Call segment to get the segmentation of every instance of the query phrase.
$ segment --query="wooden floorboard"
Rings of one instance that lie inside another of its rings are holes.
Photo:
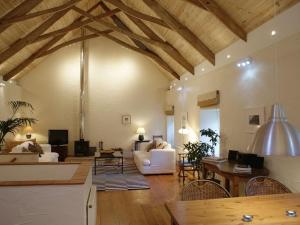
[[[150,185],[150,189],[146,190],[116,191],[102,191],[97,193],[98,198],[97,225],[171,225],[171,220],[164,205],[168,201],[179,200],[179,195],[182,185],[179,181],[177,175],[174,175],[159,175],[145,176]]]

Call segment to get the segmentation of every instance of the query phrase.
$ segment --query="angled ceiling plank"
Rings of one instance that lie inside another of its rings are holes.
[[[4,80],[8,80],[12,78],[20,72],[29,65],[37,58],[38,58],[45,52],[50,48],[56,43],[62,39],[66,34],[66,33],[60,35],[55,37],[48,42],[39,49],[33,53],[30,57],[26,59],[17,66],[10,71],[5,75],[3,77]],[[98,7],[98,3],[97,3],[88,10],[87,12],[91,12]],[[78,18],[72,23],[72,24],[76,23],[86,17],[82,16]]]
[[[74,10],[89,18],[94,20],[96,22],[107,27],[108,28],[125,35],[136,40],[149,43],[160,47],[163,48],[167,47],[167,46],[166,42],[159,41],[148,38],[146,38],[140,35],[134,33],[126,29],[119,27],[113,25],[105,21],[98,19],[93,19],[93,17],[91,14],[87,13],[81,9],[77,7],[73,7]]]
[[[105,37],[113,41],[122,46],[132,50],[141,54],[147,56],[151,58],[159,65],[171,74],[177,79],[180,79],[180,76],[164,61],[157,55],[150,51],[144,50],[140,48],[133,46],[114,37],[108,34],[102,34],[101,36]],[[89,26],[86,26],[89,30],[97,34],[98,34],[99,31],[96,29]],[[100,34],[99,35],[100,37]]]
[[[158,18],[150,16],[150,15],[145,14],[133,9],[126,5],[124,3],[117,0],[104,0],[114,5],[123,11],[123,12],[128,14],[139,19],[145,20],[163,26],[167,28],[170,28],[170,26],[162,20]]]
[[[245,41],[247,41],[247,34],[244,29],[237,24],[217,3],[213,0],[197,0],[200,4],[219,19],[222,23],[236,35],[240,38]]]
[[[24,15],[30,11],[41,2],[44,0],[31,0],[29,1],[24,1],[19,5],[15,8],[2,17],[0,21],[8,19],[15,17]],[[10,25],[8,24],[4,25],[0,25],[0,33],[1,33],[7,29]]]
[[[210,62],[214,65],[215,63],[215,55],[194,33],[185,26],[182,24],[165,9],[155,0],[143,0],[144,3],[150,8],[168,24],[175,31],[179,34],[192,46],[203,56]]]
[[[95,38],[100,36],[97,34],[92,34],[88,35],[72,39],[63,43],[52,48],[44,52],[37,57],[42,57],[55,52],[56,51],[64,47],[81,41]],[[110,30],[105,30],[100,32],[102,33],[100,34],[108,34],[114,31]]]
[[[36,42],[44,40],[48,38],[56,36],[70,31],[76,29],[80,28],[90,23],[94,22],[94,19],[101,19],[103,18],[112,16],[121,11],[120,9],[114,9],[112,10],[104,13],[94,17],[93,19],[87,19],[83,21],[79,21],[70,25],[67,26],[61,29],[44,34],[38,37],[35,41]],[[99,4],[98,2],[97,7]],[[83,17],[85,17],[84,15]]]
[[[34,61],[39,55],[41,53],[46,50],[52,46],[61,39],[64,35],[59,36],[55,37],[40,48],[28,58],[22,62],[21,63],[6,74],[3,76],[3,80],[7,81],[8,80],[12,78],[20,72],[26,67]]]
[[[47,14],[58,12],[63,10],[69,8],[81,0],[70,0],[70,1],[62,5],[55,7],[43,10],[28,14],[14,17],[6,19],[1,19],[0,22],[0,26],[2,26],[18,22],[23,21],[36,17]]]
[[[194,68],[177,50],[177,49],[167,42],[165,43],[169,46],[163,49],[167,54],[182,66],[188,71],[193,74],[194,74]],[[148,37],[154,40],[161,41],[163,41],[153,30],[140,20],[136,18],[129,15],[127,15],[129,19],[145,33]]]
[[[64,10],[56,13],[28,34],[24,37],[20,39],[15,42],[7,49],[0,53],[0,64],[7,60],[12,56],[22,49],[28,44],[32,43],[35,39],[49,28],[57,21],[65,15],[70,9],[66,9]]]
[[[182,1],[188,2],[196,6],[201,8],[202,9],[206,10],[205,6],[204,8],[203,5],[197,0],[184,0]]]

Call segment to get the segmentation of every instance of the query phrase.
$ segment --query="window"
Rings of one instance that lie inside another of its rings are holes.
[[[174,146],[174,117],[173,115],[171,116],[167,116],[167,142],[172,145],[173,148]]]
[[[200,129],[207,129],[209,128],[215,131],[220,135],[220,112],[218,108],[211,108],[207,109],[201,109],[200,112]],[[218,156],[220,155],[220,147],[219,142],[215,148],[215,155]],[[209,138],[205,137],[200,137],[200,140],[204,142],[207,142]]]

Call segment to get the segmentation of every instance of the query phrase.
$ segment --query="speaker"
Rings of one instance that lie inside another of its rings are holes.
[[[238,156],[239,152],[236,150],[229,150],[228,155],[228,161],[237,161],[238,160]]]
[[[258,169],[263,169],[264,167],[264,157],[256,157],[256,159],[253,163],[252,167]]]
[[[256,154],[243,153],[239,153],[238,156],[238,162],[239,164],[250,165],[252,168],[255,163],[257,156]]]

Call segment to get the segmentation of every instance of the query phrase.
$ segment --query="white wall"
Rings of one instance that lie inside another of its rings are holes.
[[[89,54],[88,77],[86,97],[86,120],[85,139],[89,140],[92,146],[98,146],[98,142],[102,139],[105,148],[120,147],[130,150],[134,139],[137,139],[136,128],[142,126],[146,129],[146,137],[150,138],[155,134],[165,134],[164,94],[168,84],[167,79],[150,60],[138,54],[117,45],[110,41],[100,38],[89,41]],[[77,44],[63,49],[50,56],[25,76],[21,78],[19,82],[23,89],[23,96],[25,100],[33,104],[36,109],[35,113],[39,121],[34,127],[33,137],[41,141],[47,142],[47,129],[69,129],[69,152],[73,153],[73,141],[79,138],[79,45]],[[130,114],[132,121],[131,125],[122,125],[120,116]]]
[[[278,84],[276,84],[274,77],[274,47],[270,46],[251,55],[253,62],[248,68],[238,68],[235,63],[231,63],[216,70],[203,75],[196,74],[195,77],[181,83],[184,87],[185,103],[182,102],[181,94],[174,89],[168,93],[167,98],[168,104],[175,104],[175,130],[178,130],[180,125],[180,115],[181,111],[188,111],[189,115],[189,125],[194,130],[194,134],[198,134],[199,130],[199,108],[197,105],[197,96],[204,93],[215,90],[220,90],[221,100],[220,106],[221,134],[222,138],[221,149],[221,155],[227,156],[227,149],[238,149],[245,151],[252,140],[253,134],[247,133],[245,125],[245,108],[254,107],[266,106],[268,118],[271,105],[276,101],[276,96],[279,92],[279,97],[278,101],[283,105],[289,120],[293,124],[299,129],[300,127],[300,106],[299,102],[300,96],[299,88],[300,80],[300,33],[297,33],[278,43]],[[300,176],[298,172],[300,168],[300,158],[289,159],[281,157],[268,159],[266,165],[271,171],[271,175],[279,179],[293,190],[300,191]],[[181,142],[180,135],[176,134],[175,142],[179,145]],[[189,138],[193,139],[195,135]],[[181,107],[185,104],[185,108]]]

